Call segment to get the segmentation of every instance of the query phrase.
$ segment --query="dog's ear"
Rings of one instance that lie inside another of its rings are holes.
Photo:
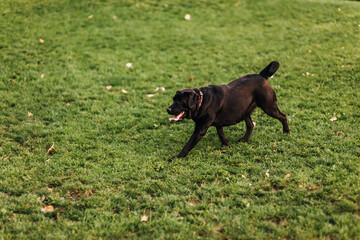
[[[192,111],[196,109],[197,104],[199,100],[199,97],[193,89],[191,92],[187,92],[188,98],[188,106],[191,111],[192,109]]]

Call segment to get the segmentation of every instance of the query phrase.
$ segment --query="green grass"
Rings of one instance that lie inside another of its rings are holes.
[[[359,142],[360,90],[360,7],[359,2],[322,0],[226,1],[114,1],[0,0],[0,239],[115,239],[130,238],[153,239],[189,239],[202,238],[225,239],[355,239],[360,237],[360,147]],[[222,148],[215,129],[211,129],[187,157],[169,164],[166,160],[179,152],[193,132],[193,122],[169,123],[166,111],[176,90],[226,83],[243,75],[258,72],[273,60],[280,61],[281,67],[270,82],[277,93],[280,110],[288,115],[291,135],[283,135],[281,123],[257,109],[252,118],[257,124],[249,143],[237,143],[245,130],[244,123],[224,129],[232,148]],[[40,210],[50,204],[56,211],[45,213]],[[191,21],[184,20],[185,14],[191,14]],[[157,87],[165,87],[166,91],[153,91]],[[140,221],[143,215],[149,216],[146,222]],[[129,62],[133,64],[132,69],[125,66]],[[53,143],[55,149],[47,154]],[[146,95],[156,93],[151,99]]]

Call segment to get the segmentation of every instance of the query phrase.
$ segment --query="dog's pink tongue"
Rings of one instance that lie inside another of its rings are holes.
[[[179,119],[183,116],[185,112],[183,112],[178,115],[172,118],[169,118],[169,121],[179,121]]]

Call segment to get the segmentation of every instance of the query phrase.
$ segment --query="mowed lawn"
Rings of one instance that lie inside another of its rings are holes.
[[[0,0],[0,239],[278,239],[360,239],[360,123],[360,2],[323,0],[223,1],[204,0],[200,1],[62,0]],[[279,107],[288,117],[291,135],[283,134],[281,123],[257,109],[251,116],[256,125],[248,143],[237,142],[245,132],[245,123],[223,129],[231,144],[230,148],[222,147],[214,128],[210,128],[206,135],[186,158],[168,163],[168,159],[178,154],[191,135],[195,124],[190,120],[170,124],[166,109],[172,102],[172,98],[177,89],[202,87],[211,84],[225,84],[241,76],[259,72],[273,60],[280,62],[280,69],[269,81],[277,93]]]

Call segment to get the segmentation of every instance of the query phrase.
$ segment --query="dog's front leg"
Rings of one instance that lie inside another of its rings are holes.
[[[181,151],[177,156],[170,159],[169,160],[170,163],[175,158],[183,158],[187,156],[187,155],[190,151],[200,140],[206,133],[208,129],[211,125],[211,121],[204,122],[200,122],[200,121],[196,123],[194,132],[193,133],[186,145],[185,145]]]
[[[194,132],[187,143],[181,151],[177,156],[177,158],[182,158],[186,157],[189,152],[199,141],[205,134],[207,130],[207,129],[200,132],[198,132],[194,131]]]
[[[229,141],[227,140],[222,127],[216,127],[218,135],[221,141],[222,145],[224,145],[228,147],[230,146],[229,143]]]

